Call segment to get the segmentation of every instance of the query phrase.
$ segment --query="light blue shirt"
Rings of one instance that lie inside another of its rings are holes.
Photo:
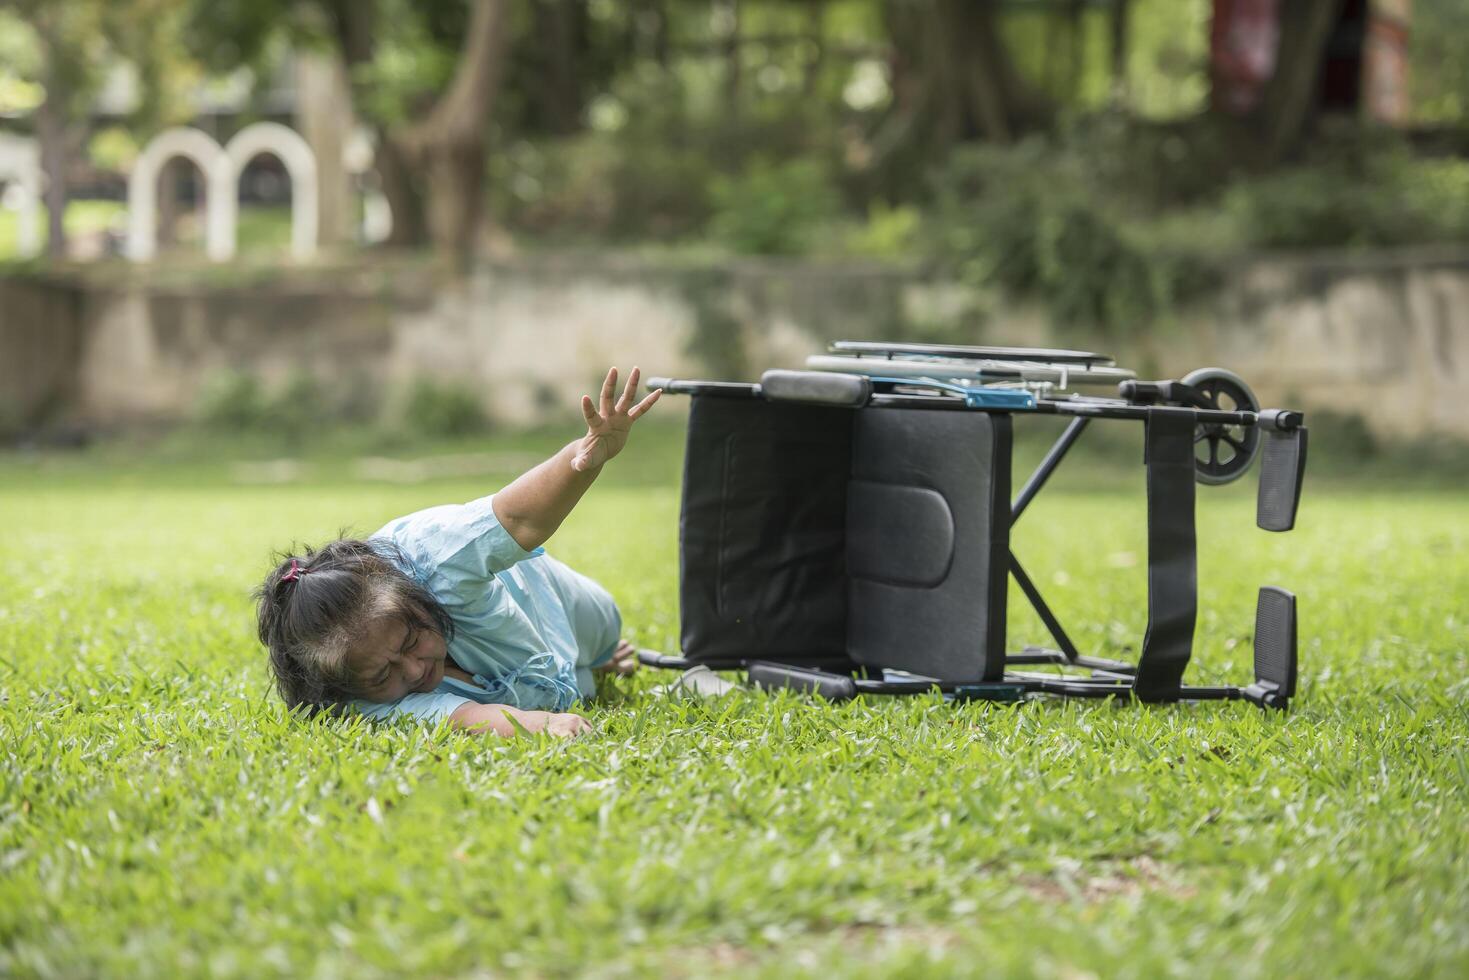
[[[413,692],[394,702],[354,701],[364,715],[380,719],[405,713],[435,723],[468,702],[499,703],[525,708],[563,711],[579,698],[596,693],[591,667],[610,661],[621,632],[621,616],[610,594],[597,583],[546,554],[542,547],[526,552],[497,521],[489,496],[465,504],[434,507],[391,521],[371,537],[396,544],[407,562],[403,570],[435,596],[452,617],[456,632],[447,649],[454,662],[473,675],[473,684],[446,676],[432,692]]]

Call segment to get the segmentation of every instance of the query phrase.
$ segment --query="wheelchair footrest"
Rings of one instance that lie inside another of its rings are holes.
[[[1307,431],[1304,427],[1281,430],[1266,427],[1263,436],[1263,458],[1257,500],[1257,526],[1264,530],[1281,532],[1293,529],[1299,502],[1306,461]]]
[[[857,695],[856,683],[852,677],[814,669],[797,667],[756,660],[748,666],[748,676],[752,685],[761,690],[774,690],[787,689],[809,694],[818,694],[830,701],[850,700]]]
[[[1243,690],[1244,697],[1265,707],[1286,708],[1291,697],[1295,694],[1297,670],[1297,630],[1296,597],[1286,590],[1272,586],[1261,587],[1258,598],[1254,642],[1255,683]]]

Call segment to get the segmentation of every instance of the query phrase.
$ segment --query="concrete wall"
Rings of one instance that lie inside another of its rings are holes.
[[[1234,270],[1220,294],[1203,306],[1138,336],[1115,341],[1055,329],[1038,310],[1011,307],[976,316],[972,294],[912,269],[881,265],[820,265],[751,261],[690,268],[597,256],[568,256],[486,265],[465,279],[449,279],[422,265],[403,263],[275,274],[250,284],[171,281],[161,274],[78,273],[74,276],[0,278],[0,418],[34,423],[47,416],[106,426],[184,418],[210,379],[226,370],[251,372],[274,384],[303,369],[328,386],[350,386],[382,402],[417,376],[455,382],[478,391],[493,418],[525,423],[570,410],[611,362],[675,376],[753,378],[769,366],[795,366],[830,340],[844,337],[1077,346],[1107,350],[1145,375],[1176,377],[1195,367],[1218,364],[1243,374],[1267,402],[1362,412],[1379,435],[1469,435],[1469,252],[1401,252],[1368,256],[1259,259]]]
[[[1255,263],[1241,270],[1209,310],[1187,317],[1180,332],[1191,343],[1184,349],[1193,362],[1226,365],[1245,377],[1264,399],[1289,399],[1307,408],[1361,413],[1377,435],[1413,437],[1437,432],[1469,439],[1469,254],[1434,250],[1319,259],[1291,259]]]
[[[83,290],[70,280],[38,278],[0,279],[0,432],[21,427],[39,417],[67,412],[79,399],[78,367],[81,356],[84,317],[81,312],[85,299]]]

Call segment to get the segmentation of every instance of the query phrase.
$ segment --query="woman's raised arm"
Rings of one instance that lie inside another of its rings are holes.
[[[621,396],[614,401],[618,372],[615,366],[607,374],[600,393],[600,404],[594,404],[590,396],[582,396],[582,409],[588,428],[586,435],[562,448],[557,454],[516,479],[493,496],[492,505],[496,518],[517,544],[528,551],[540,546],[556,531],[600,473],[602,465],[622,451],[633,423],[651,408],[661,395],[660,388],[638,402],[634,401],[641,370],[634,366]]]

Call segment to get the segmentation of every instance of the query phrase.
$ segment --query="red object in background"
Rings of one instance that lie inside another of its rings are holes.
[[[1214,0],[1210,52],[1211,96],[1214,110],[1236,115],[1246,114],[1258,104],[1266,84],[1274,73],[1279,47],[1279,0]]]
[[[1410,122],[1411,108],[1408,86],[1408,46],[1411,0],[1373,0],[1364,48],[1364,77],[1362,99],[1369,117],[1380,122],[1397,125]]]

